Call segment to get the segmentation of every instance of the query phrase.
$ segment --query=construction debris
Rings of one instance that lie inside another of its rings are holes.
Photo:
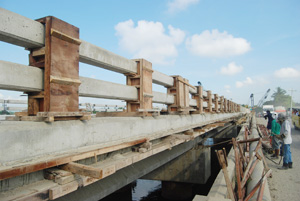
[[[272,170],[267,166],[264,155],[262,150],[262,146],[263,138],[256,138],[248,139],[250,133],[248,127],[245,127],[245,140],[238,141],[234,138],[232,138],[233,149],[235,154],[235,177],[236,183],[233,184],[230,180],[228,176],[225,153],[224,154],[224,149],[216,151],[217,156],[220,165],[224,174],[225,179],[230,200],[246,201],[252,198],[257,190],[259,190],[257,200],[261,201],[267,177],[271,177]],[[262,160],[264,165],[264,173],[261,178],[256,185],[248,195],[246,195],[246,185],[248,180],[251,179],[251,176],[257,164],[257,163]],[[249,147],[249,143],[254,141],[258,141],[257,145],[255,149],[252,153],[250,158]],[[236,186],[236,188],[233,187]]]

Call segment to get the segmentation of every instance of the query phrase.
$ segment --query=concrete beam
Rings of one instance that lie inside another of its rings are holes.
[[[192,106],[197,106],[197,104],[196,99],[190,99],[189,101],[189,105]]]
[[[0,89],[20,91],[28,92],[33,91],[43,91],[43,70],[38,68],[4,61],[0,61]],[[90,97],[103,98],[123,100],[137,100],[137,90],[135,87],[113,83],[105,81],[98,80],[90,78],[80,77],[81,84],[79,88],[79,95],[85,97]]]
[[[0,139],[0,156],[1,154],[0,163],[4,166],[0,166],[0,169],[8,164],[5,163],[27,159],[29,160],[46,155],[49,157],[56,154],[78,152],[80,149],[89,150],[111,146],[140,139],[147,137],[151,140],[156,139],[204,125],[234,117],[240,116],[240,113],[225,113],[223,114],[180,115],[164,115],[156,117],[140,118],[142,117],[103,117],[93,118],[89,121],[84,122],[80,121],[59,121],[49,124],[42,122],[13,122],[7,121],[1,122]]]
[[[136,87],[119,84],[100,80],[92,79],[93,78],[80,77],[81,84],[79,87],[79,96],[87,97],[102,98],[112,99],[125,100],[137,100],[138,98],[138,94],[137,89]]]
[[[8,43],[17,45],[22,47],[29,48],[44,47],[44,25],[38,22],[20,15],[4,9],[0,7],[0,40]],[[103,68],[112,71],[120,73],[137,73],[137,64],[133,61],[113,53],[109,51],[85,41],[82,40],[79,51],[80,56],[79,61],[88,64]],[[167,87],[173,86],[173,78],[157,71],[153,71],[153,83],[161,85]],[[190,93],[196,93],[195,89],[190,88]]]
[[[160,72],[154,70],[154,71],[152,75],[153,83],[167,87],[172,87],[174,82],[173,78],[167,75]]]
[[[4,41],[5,42],[23,47],[31,48],[40,47],[44,46],[44,26],[40,23],[33,20],[12,12],[2,8],[0,8],[0,41]]]
[[[135,61],[131,60],[128,59],[113,53],[109,51],[85,41],[82,41],[82,42],[79,48],[79,54],[80,56],[79,61],[85,63],[103,68],[112,71],[120,73],[137,73],[137,64]]]
[[[0,99],[0,103],[4,103],[5,100],[5,103],[14,104],[27,104],[27,101],[25,100],[8,100]]]
[[[29,92],[30,91],[43,91],[43,70],[38,68],[4,61],[0,61],[0,89],[12,90],[19,91]],[[85,77],[80,77],[81,84],[79,88],[79,96],[85,97],[104,98],[108,99],[127,100],[137,100],[137,91],[136,87],[119,84]],[[174,103],[174,96],[158,92],[153,92],[153,102],[155,103],[170,104]]]
[[[154,92],[152,92],[153,96],[153,103],[169,104],[173,104],[174,102],[174,97],[175,96],[164,93],[152,91]]]
[[[0,61],[0,89],[11,90],[28,92],[31,91],[42,91],[43,89],[43,70],[42,70],[38,68],[9,62],[4,61]]]

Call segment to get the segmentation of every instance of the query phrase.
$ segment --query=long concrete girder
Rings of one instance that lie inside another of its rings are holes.
[[[0,8],[0,41],[3,41],[12,44],[27,48],[36,48],[44,46],[45,34],[45,30],[44,25],[38,22],[2,8]],[[120,73],[137,73],[137,64],[135,61],[128,59],[97,46],[83,40],[79,48],[79,61],[85,63],[106,69],[112,71]],[[167,87],[173,86],[173,78],[160,72],[154,70],[152,80],[153,78],[153,83],[161,85]],[[190,93],[196,93],[196,90],[190,87]]]
[[[98,117],[86,122],[78,121],[60,121],[51,123],[37,122],[11,122],[7,121],[1,122],[0,140],[0,153],[1,157],[0,162],[3,166],[0,167],[0,170],[23,160],[29,160],[57,154],[63,154],[78,152],[84,150],[86,151],[120,144],[126,142],[147,138],[151,140],[156,139],[176,133],[231,118],[240,116],[242,113],[224,113],[222,114],[184,115],[164,115],[156,117],[148,117],[144,118],[138,117]]]
[[[29,92],[32,91],[43,91],[43,70],[38,68],[10,62],[4,61],[0,61],[0,87],[1,89],[21,91]],[[119,84],[85,77],[80,77],[81,84],[79,88],[79,96],[87,97],[102,98],[124,100],[138,100],[138,93],[136,87]],[[153,102],[155,103],[170,104],[174,103],[174,96],[163,93],[157,92],[153,92]],[[191,101],[191,105],[195,105],[195,101]]]

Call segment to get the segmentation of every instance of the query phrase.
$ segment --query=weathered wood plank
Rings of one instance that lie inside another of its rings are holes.
[[[68,183],[64,185],[60,185],[56,187],[50,189],[49,192],[49,199],[52,200],[53,200],[57,198],[62,197],[62,196],[70,193],[77,190],[79,185],[77,181],[73,181],[73,182]]]
[[[97,179],[101,179],[103,176],[103,171],[102,169],[94,168],[95,167],[85,165],[72,162],[69,163],[64,165],[63,164],[60,168],[66,171],[69,171],[75,174],[77,174],[85,176],[92,177]]]

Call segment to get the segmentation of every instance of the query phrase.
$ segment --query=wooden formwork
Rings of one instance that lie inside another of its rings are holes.
[[[189,87],[191,87],[195,88],[195,87],[190,85],[188,80],[179,76],[172,76],[174,80],[173,86],[168,88],[167,89],[167,93],[170,94],[174,95],[174,104],[170,105],[168,105],[168,113],[171,114],[188,114],[192,111],[195,111],[195,109],[191,108],[189,105],[190,98],[189,97]]]
[[[220,103],[219,101],[220,107],[220,112],[223,113],[225,112],[224,105],[224,96],[221,96],[220,99]]]
[[[207,90],[209,91],[205,91],[207,92],[207,96],[205,97],[204,98],[204,102],[207,102],[207,107],[203,110],[206,112],[212,113],[210,112],[214,111],[212,109],[212,94],[210,90]]]
[[[138,100],[136,101],[127,101],[127,112],[130,113],[135,112],[139,112],[143,113],[143,116],[151,116],[151,112],[153,112],[152,103],[152,97],[153,99],[152,90],[152,74],[153,72],[152,67],[152,63],[144,59],[136,59],[137,65],[137,74],[128,74],[126,75],[127,79],[127,85],[134,86],[137,88],[138,92]]]
[[[79,28],[76,27],[52,16],[49,16],[36,20],[45,25],[45,47],[34,49],[30,49],[29,60],[29,65],[32,66],[44,69],[44,90],[41,92],[32,92],[28,93],[28,109],[27,116],[35,116],[36,118],[23,116],[18,120],[40,120],[42,116],[47,121],[77,119],[81,119],[85,116],[89,116],[89,114],[81,113],[79,110],[79,86],[81,83],[79,79],[79,46],[81,42],[79,39]],[[85,117],[85,120],[90,119]]]
[[[219,98],[218,94],[214,94],[213,103],[214,101],[214,106],[213,110],[215,113],[219,113],[220,109],[219,111]]]
[[[192,113],[194,114],[202,114],[204,112],[203,105],[203,88],[204,87],[200,86],[195,87],[197,88],[197,93],[192,95],[192,99],[195,99],[197,103],[196,109],[197,110]]]

